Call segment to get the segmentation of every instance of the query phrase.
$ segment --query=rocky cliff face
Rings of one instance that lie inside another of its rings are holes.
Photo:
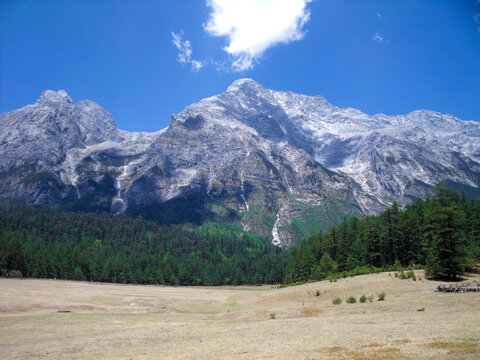
[[[147,217],[162,223],[205,222],[209,221],[236,222],[247,230],[268,236],[278,245],[290,245],[305,236],[337,223],[345,216],[378,213],[394,200],[405,204],[425,195],[432,184],[441,178],[476,191],[480,183],[480,124],[425,110],[417,111],[403,116],[367,115],[355,109],[335,107],[323,98],[270,90],[249,79],[236,80],[225,92],[189,106],[182,112],[172,116],[170,127],[155,133],[131,133],[117,129],[111,116],[98,105],[87,100],[74,104],[65,92],[46,91],[35,104],[0,116],[0,196],[20,199],[37,204],[59,204],[68,209],[105,210]]]

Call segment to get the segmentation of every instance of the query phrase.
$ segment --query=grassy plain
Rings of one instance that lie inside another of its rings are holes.
[[[324,281],[300,286],[277,289],[270,286],[254,287],[166,287],[100,284],[73,281],[0,279],[0,359],[357,359],[480,359],[480,293],[451,294],[435,293],[434,288],[440,283],[424,280],[423,271],[417,271],[417,281],[399,279],[388,273],[368,275],[342,279],[334,283]],[[359,298],[363,294],[376,296],[374,302],[347,304],[344,300],[351,295]],[[387,294],[385,301],[377,301],[377,294],[383,291]],[[344,301],[339,305],[333,305],[332,300],[339,297]]]

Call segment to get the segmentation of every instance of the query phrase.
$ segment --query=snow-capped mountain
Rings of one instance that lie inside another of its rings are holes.
[[[35,104],[0,116],[0,197],[20,198],[35,204],[59,204],[68,209],[99,209],[144,216],[163,223],[201,222],[214,221],[237,223],[247,230],[268,236],[278,245],[289,245],[308,235],[337,223],[345,216],[371,214],[381,211],[395,199],[403,205],[426,195],[431,185],[441,178],[448,180],[451,185],[476,190],[480,184],[480,124],[431,111],[421,110],[400,116],[368,115],[354,109],[334,106],[323,98],[270,90],[249,79],[240,79],[231,84],[226,91],[189,106],[173,117],[167,128],[155,133],[131,133],[117,129],[111,116],[97,104],[87,100],[75,104],[64,91],[45,91]]]

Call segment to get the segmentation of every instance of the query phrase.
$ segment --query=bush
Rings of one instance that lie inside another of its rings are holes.
[[[359,300],[361,304],[362,303],[366,303],[367,299],[368,298],[364,295],[362,295]]]
[[[414,272],[411,270],[406,273],[407,278],[411,278],[415,281],[416,281],[416,277]]]
[[[338,305],[342,303],[342,300],[340,298],[336,298],[331,302],[335,305]]]
[[[320,296],[320,292],[318,289],[315,294],[317,297]]]
[[[346,301],[347,303],[351,304],[356,303],[357,300],[356,299],[354,296],[351,296],[347,298]]]
[[[394,274],[395,276],[396,277],[402,279],[408,279],[412,278],[415,282],[416,281],[416,277],[415,273],[411,270],[406,273],[402,270],[399,272]]]
[[[268,315],[270,315],[270,319],[275,319],[276,318],[276,314],[273,312]]]
[[[397,259],[396,259],[393,266],[398,270],[402,268],[402,266],[401,262]]]
[[[385,299],[386,295],[386,293],[384,292],[380,292],[382,293],[378,294],[379,301],[383,301]]]
[[[374,297],[375,296],[371,295],[367,298],[369,302],[373,302],[374,298]]]

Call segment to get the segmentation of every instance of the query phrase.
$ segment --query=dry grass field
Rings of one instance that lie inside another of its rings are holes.
[[[0,359],[359,359],[480,359],[480,293],[449,294],[435,293],[434,288],[440,283],[424,280],[401,280],[388,273],[342,279],[335,283],[324,281],[301,286],[275,289],[270,286],[254,287],[224,287],[220,288],[132,286],[65,281],[39,280],[0,279]],[[374,302],[348,304],[344,301],[349,295],[359,298],[362,294],[375,296]],[[376,301],[376,295],[383,290],[387,295],[385,301]],[[333,305],[332,300],[337,297],[344,299],[340,305]],[[424,279],[423,273],[417,270],[417,277]]]

